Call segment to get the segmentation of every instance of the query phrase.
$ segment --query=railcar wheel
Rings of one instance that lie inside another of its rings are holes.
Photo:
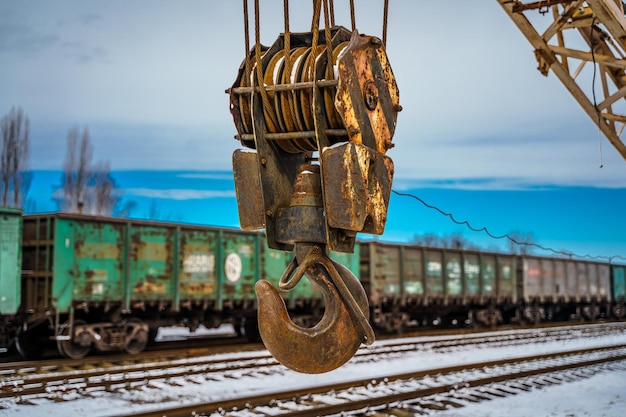
[[[237,336],[239,337],[243,337],[245,332],[243,326],[244,328],[244,323],[245,319],[241,318],[237,318],[239,319],[235,319],[233,323],[233,327]]]
[[[137,354],[143,351],[148,344],[149,334],[143,321],[136,318],[130,318],[122,323],[126,328],[126,344],[124,348],[124,351],[130,354]]]
[[[245,318],[243,323],[243,327],[244,335],[250,342],[257,342],[261,340],[260,333],[257,320],[252,318]]]
[[[19,354],[28,359],[40,359],[48,346],[49,342],[50,331],[48,327],[48,321],[43,322],[31,327],[25,331],[21,329],[18,332],[15,342],[15,346]]]
[[[88,355],[91,349],[91,339],[86,331],[76,335],[76,340],[57,340],[57,350],[64,356],[71,359],[81,359]],[[69,322],[65,322],[60,329],[60,336],[66,336],[70,335],[70,326]],[[74,326],[85,325],[86,322],[79,320],[74,320]]]

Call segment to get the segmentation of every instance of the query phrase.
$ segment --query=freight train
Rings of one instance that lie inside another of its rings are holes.
[[[211,329],[229,321],[239,333],[253,339],[258,338],[254,284],[260,279],[266,279],[276,286],[290,261],[291,254],[268,249],[263,233],[203,226],[53,213],[23,216],[19,210],[0,208],[0,349],[15,346],[24,357],[37,358],[52,344],[66,357],[80,358],[92,351],[120,350],[138,354],[152,341],[161,326],[184,325],[193,330],[203,325]],[[361,281],[368,295],[371,322],[377,330],[399,332],[414,327],[440,325],[493,325],[507,323],[570,319],[623,318],[625,314],[626,266],[606,263],[383,243],[372,241],[357,243],[354,253],[332,253],[333,258],[350,269]],[[323,294],[303,279],[294,289],[285,294],[285,301],[294,322],[305,327],[317,322],[324,312]]]

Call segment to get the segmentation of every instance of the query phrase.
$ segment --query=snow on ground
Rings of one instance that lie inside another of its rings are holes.
[[[452,352],[421,351],[400,355],[380,355],[375,362],[354,359],[342,367],[326,374],[310,375],[293,372],[281,366],[280,371],[270,374],[249,375],[242,370],[240,380],[229,376],[220,376],[208,381],[203,378],[194,378],[194,383],[179,378],[177,386],[165,382],[110,392],[91,392],[91,398],[77,398],[72,401],[60,402],[44,399],[33,400],[31,405],[18,405],[15,399],[0,401],[0,417],[29,417],[34,416],[59,417],[88,415],[92,417],[121,416],[128,413],[207,401],[219,401],[245,395],[276,392],[284,388],[310,387],[331,382],[366,378],[379,379],[390,374],[492,360],[605,345],[626,345],[626,333],[592,338],[579,337],[572,340],[529,343],[517,346],[460,348]],[[591,378],[560,385],[546,387],[506,398],[469,405],[463,408],[432,414],[443,417],[516,416],[555,416],[574,417],[591,416],[622,417],[626,408],[626,371],[600,373]],[[70,389],[66,392],[68,398],[81,397]],[[426,341],[434,338],[411,338],[415,342]],[[232,357],[233,353],[214,356],[220,358]],[[375,346],[393,342],[374,342]],[[251,351],[243,356],[257,354]]]
[[[596,417],[623,417],[626,412],[626,371],[617,371],[597,374],[590,378],[563,384],[546,387],[504,398],[499,398],[469,405],[462,408],[436,413],[436,417],[544,417],[581,417],[585,416]]]

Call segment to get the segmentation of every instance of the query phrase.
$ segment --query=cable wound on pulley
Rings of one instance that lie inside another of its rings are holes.
[[[290,50],[288,55],[285,50],[285,35],[281,34],[272,46],[264,49],[263,55],[260,60],[263,74],[263,90],[267,91],[263,103],[263,117],[268,134],[281,134],[280,139],[275,139],[276,145],[288,153],[313,152],[319,150],[315,135],[315,111],[313,107],[313,84],[320,81],[324,82],[324,114],[327,129],[341,130],[345,127],[335,107],[335,101],[338,57],[348,45],[351,34],[345,27],[332,28],[330,41],[332,61],[328,59],[327,44],[324,34],[320,33],[320,43],[313,46],[313,33],[289,33]],[[255,91],[261,90],[255,78],[257,61],[253,49],[241,65],[236,79],[230,91],[231,113],[238,132],[238,138],[245,147],[254,148],[253,133],[252,97]],[[332,137],[331,144],[348,140],[347,132],[343,132],[331,132]]]

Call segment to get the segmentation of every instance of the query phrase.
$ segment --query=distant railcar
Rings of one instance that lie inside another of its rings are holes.
[[[528,321],[537,322],[544,320],[565,320],[571,317],[581,317],[592,320],[602,316],[606,317],[611,314],[608,310],[612,300],[610,264],[604,263],[543,257],[523,256],[521,264],[522,287],[520,292],[522,296],[523,306],[522,317]]]
[[[440,324],[444,321],[458,325],[477,323],[491,325],[502,321],[502,314],[510,314],[517,302],[516,281],[516,257],[511,255],[474,251],[457,250],[411,245],[390,244],[377,242],[360,242],[361,262],[361,280],[366,289],[372,310],[372,321],[377,327],[390,331],[401,331],[407,327]]]

